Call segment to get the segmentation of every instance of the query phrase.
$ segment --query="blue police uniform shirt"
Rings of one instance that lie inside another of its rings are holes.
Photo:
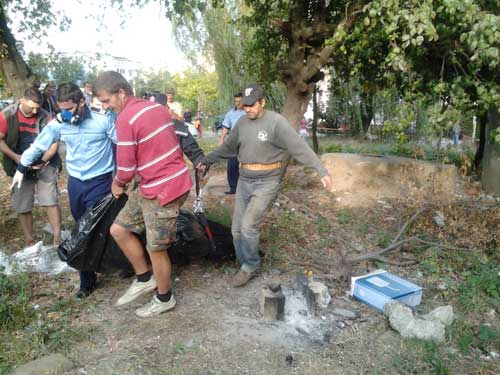
[[[237,122],[242,116],[246,114],[245,110],[233,108],[227,112],[222,123],[223,126],[229,130],[233,128]]]
[[[107,173],[113,172],[115,167],[114,146],[117,142],[115,126],[112,116],[91,111],[86,107],[81,123],[76,124],[60,123],[55,119],[48,123],[29,148],[21,156],[21,166],[30,167],[54,142],[64,141],[66,146],[66,166],[69,176],[85,181]]]

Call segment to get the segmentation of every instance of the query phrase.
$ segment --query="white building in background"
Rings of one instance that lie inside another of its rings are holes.
[[[142,67],[141,63],[124,57],[116,56],[106,53],[80,52],[75,52],[73,53],[61,53],[67,57],[75,57],[81,60],[86,70],[90,69],[95,70],[95,73],[102,71],[106,71],[111,70],[116,71],[123,75],[127,80],[131,80],[140,71]]]

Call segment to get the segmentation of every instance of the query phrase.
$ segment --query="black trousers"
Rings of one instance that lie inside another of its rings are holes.
[[[227,176],[229,187],[231,192],[235,192],[236,190],[237,185],[239,177],[239,165],[238,161],[236,157],[227,160]]]

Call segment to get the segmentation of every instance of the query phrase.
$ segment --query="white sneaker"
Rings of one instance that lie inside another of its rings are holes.
[[[135,311],[136,315],[143,318],[158,315],[174,308],[176,304],[175,296],[172,294],[170,300],[166,302],[163,302],[158,299],[156,294],[150,302]]]
[[[115,306],[121,306],[129,303],[134,300],[138,297],[143,294],[154,290],[157,286],[154,276],[151,276],[150,280],[146,282],[139,282],[136,278],[131,285],[123,295],[119,298],[115,304]]]

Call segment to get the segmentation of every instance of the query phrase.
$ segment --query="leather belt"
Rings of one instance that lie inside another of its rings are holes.
[[[253,163],[240,163],[240,168],[256,171],[266,171],[271,170],[278,169],[282,167],[282,163],[283,162],[279,161],[274,163],[269,164]]]

